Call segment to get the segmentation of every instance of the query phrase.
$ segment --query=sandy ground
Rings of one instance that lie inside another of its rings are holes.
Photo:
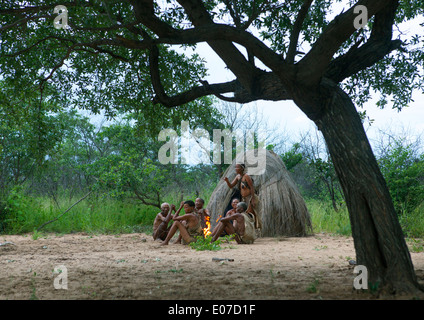
[[[41,299],[46,300],[79,299],[190,299],[194,300],[239,299],[255,300],[262,299],[375,299],[369,294],[353,289],[354,267],[347,262],[355,257],[352,238],[322,234],[301,238],[260,238],[252,245],[238,245],[234,242],[221,245],[222,249],[218,251],[198,251],[182,245],[159,246],[159,242],[154,242],[150,235],[141,234],[103,235],[72,234],[59,236],[51,235],[34,240],[30,236],[0,236],[0,243],[11,241],[12,245],[0,246],[0,299]],[[411,254],[419,281],[424,284],[424,252]],[[213,258],[229,258],[235,261],[214,261]],[[67,277],[67,289],[62,288],[66,284],[60,276]],[[54,272],[55,268],[62,270],[61,274]]]

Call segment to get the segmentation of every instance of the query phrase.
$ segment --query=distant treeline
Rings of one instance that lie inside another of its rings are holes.
[[[30,199],[42,198],[48,199],[56,214],[65,210],[64,204],[70,205],[89,192],[91,200],[98,199],[116,200],[134,204],[136,214],[141,214],[140,206],[153,208],[143,212],[152,216],[164,201],[178,201],[199,196],[207,200],[228,165],[222,164],[176,165],[163,165],[158,160],[158,152],[163,143],[134,124],[133,118],[129,117],[103,125],[95,125],[75,110],[44,114],[40,117],[14,117],[0,107],[0,113],[4,119],[0,127],[0,232],[19,232],[28,230],[16,227],[26,216],[24,212],[35,206],[29,204]],[[317,200],[331,204],[335,213],[345,207],[343,194],[330,158],[318,132],[309,132],[300,136],[295,143],[273,136],[267,147],[280,154],[305,198],[309,200]],[[401,136],[395,137],[387,134],[380,144],[376,155],[388,185],[397,211],[403,219],[413,212],[424,210],[424,156],[419,138],[411,142]],[[150,222],[150,218],[131,220],[135,223]],[[215,119],[222,129],[229,125]],[[40,216],[36,222],[41,225],[44,221]]]

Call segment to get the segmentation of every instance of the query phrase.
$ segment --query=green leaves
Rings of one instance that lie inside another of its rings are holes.
[[[396,209],[399,214],[410,213],[424,201],[424,154],[419,155],[413,150],[412,145],[406,145],[400,140],[395,140],[390,146],[388,151],[379,160],[379,164],[388,186]]]
[[[46,156],[52,152],[60,140],[62,135],[62,127],[56,122],[52,112],[56,109],[51,103],[41,103],[31,97],[22,97],[22,100],[18,101],[13,99],[0,101],[0,116],[1,120],[0,127],[0,184],[2,192],[6,192],[13,185],[22,183],[35,172],[38,167],[44,165]],[[8,94],[9,87],[4,82],[0,82],[0,87],[2,94]]]
[[[303,156],[301,152],[300,151],[300,145],[299,143],[295,143],[290,150],[281,155],[283,161],[286,166],[287,170],[291,171],[295,166],[302,162],[303,158]]]
[[[105,128],[98,134],[99,138],[97,138],[105,144],[104,154],[96,156],[96,160],[85,166],[88,173],[96,178],[97,182],[95,188],[113,197],[121,198],[131,195],[138,198],[142,203],[160,207],[163,190],[167,185],[168,179],[168,169],[157,161],[157,151],[158,145],[154,139],[141,135],[137,134],[135,128],[126,123],[120,125],[116,124]]]
[[[203,236],[196,236],[196,241],[189,244],[190,248],[194,249],[197,251],[206,251],[204,250],[213,251],[217,251],[221,250],[221,246],[220,245],[224,242],[228,242],[228,241],[233,239],[232,236],[227,235],[225,236],[216,240],[217,241],[212,241],[212,237],[210,236],[201,237]]]
[[[343,83],[343,87],[350,95],[358,106],[365,104],[371,97],[371,92],[379,92],[380,96],[377,105],[380,108],[384,108],[390,103],[394,109],[398,109],[399,111],[403,108],[408,106],[412,100],[412,95],[415,90],[424,90],[422,78],[423,50],[417,48],[406,52],[394,52],[384,58],[371,67],[354,75]],[[407,47],[413,48],[416,39],[411,41]],[[391,97],[391,101],[387,100]]]
[[[156,39],[160,36],[137,20],[133,7],[129,2],[111,1],[75,1],[67,3],[70,30],[58,30],[53,27],[55,0],[31,0],[23,4],[5,0],[0,11],[0,68],[3,79],[13,82],[20,92],[12,93],[13,97],[32,94],[42,94],[44,98],[54,99],[57,103],[70,104],[98,113],[103,109],[109,117],[128,112],[136,113],[138,118],[163,124],[158,119],[173,119],[174,124],[188,116],[203,117],[204,111],[210,107],[210,101],[205,100],[183,106],[182,109],[193,109],[189,115],[179,110],[173,114],[151,104],[153,93],[148,60],[148,49],[140,49],[135,46],[148,38]],[[413,89],[423,90],[422,72],[423,62],[423,41],[420,31],[410,35],[400,27],[401,23],[421,16],[424,10],[423,0],[410,1],[402,0],[396,15],[395,37],[403,41],[405,50],[393,54],[374,66],[347,79],[343,84],[344,88],[355,96],[355,102],[361,105],[369,99],[372,91],[380,91],[382,95],[378,106],[383,107],[392,96],[394,107],[400,109],[410,103]],[[284,57],[287,51],[296,20],[304,0],[287,1],[267,0],[243,1],[204,1],[203,5],[215,22],[235,25],[239,28],[246,28]],[[163,86],[168,95],[178,94],[198,84],[206,75],[205,63],[196,55],[186,56],[174,47],[160,44],[160,59],[159,67]],[[341,10],[340,1],[314,0],[307,12],[300,31],[298,50],[306,53],[321,35],[332,17]],[[154,10],[158,20],[178,30],[182,30],[193,27],[184,9],[174,0],[164,3],[154,3]],[[370,19],[368,27],[358,31],[342,45],[337,55],[345,53],[362,37],[365,41],[370,38],[374,19]],[[349,1],[349,5],[353,5],[355,1]],[[401,32],[396,33],[397,27]]]
[[[118,39],[143,40],[141,34],[145,27],[136,24],[132,6],[128,3],[109,1],[78,1],[67,4],[70,30],[58,30],[53,27],[53,10],[57,3],[49,0],[41,2],[35,0],[26,3],[24,7],[34,7],[30,10],[10,1],[3,2],[0,17],[1,34],[0,43],[0,66],[2,78],[13,83],[14,87],[20,89],[10,93],[9,97],[16,97],[30,94],[50,99],[65,105],[69,104],[97,113],[102,110],[110,117],[129,112],[134,112],[148,121],[159,119],[171,119],[178,124],[188,112],[169,112],[159,110],[167,115],[162,117],[156,113],[160,106],[153,106],[151,102],[154,96],[151,84],[147,50],[136,50],[116,45]],[[171,95],[198,84],[197,81],[205,76],[204,62],[197,56],[188,57],[165,46],[160,46],[160,65],[161,79],[166,92]],[[192,103],[183,109],[191,109],[191,117],[201,117],[205,108],[210,106],[210,102],[206,99],[197,103]],[[175,21],[178,26],[178,17],[171,16]],[[160,126],[165,125],[159,121]]]

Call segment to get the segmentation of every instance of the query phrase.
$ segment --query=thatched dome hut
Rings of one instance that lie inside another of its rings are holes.
[[[259,203],[258,210],[258,216],[261,217],[262,226],[261,233],[262,236],[305,236],[312,231],[310,216],[303,198],[280,157],[272,151],[265,150],[266,158],[266,165],[262,174],[256,175],[248,174],[253,178],[255,188],[258,192]],[[225,181],[221,179],[211,196],[208,203],[207,208],[211,214],[212,228],[214,226],[219,215],[223,215],[231,208],[230,204],[232,199],[239,194],[236,188],[230,189],[227,185]],[[236,163],[241,163],[237,157],[224,173],[223,177],[228,177],[231,182],[236,177],[235,168]],[[246,169],[250,167],[249,163],[245,161]]]

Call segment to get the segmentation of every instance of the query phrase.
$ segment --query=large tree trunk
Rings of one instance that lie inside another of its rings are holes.
[[[367,267],[369,284],[381,292],[418,294],[422,287],[418,284],[409,252],[386,184],[373,153],[359,116],[354,105],[348,95],[335,85],[326,84],[321,87],[320,97],[321,111],[320,116],[314,119],[325,139],[346,199],[350,218],[356,254],[357,263]]]

